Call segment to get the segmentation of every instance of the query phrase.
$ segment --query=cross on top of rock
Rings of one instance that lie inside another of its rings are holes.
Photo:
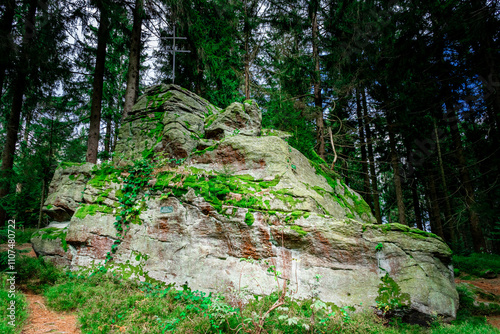
[[[165,39],[172,39],[173,41],[172,49],[168,50],[167,51],[167,52],[171,52],[173,55],[173,59],[172,78],[172,83],[175,83],[175,64],[176,52],[180,52],[189,53],[192,51],[186,50],[182,50],[176,49],[176,40],[181,39],[188,39],[185,37],[180,37],[176,36],[176,29],[174,24],[173,29],[173,36],[171,37],[165,37]]]

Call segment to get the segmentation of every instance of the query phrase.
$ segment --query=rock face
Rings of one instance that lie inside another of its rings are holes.
[[[256,102],[234,103],[223,111],[194,94],[173,85],[151,87],[139,100],[121,130],[113,164],[100,165],[60,166],[52,182],[45,209],[56,221],[71,219],[66,232],[47,230],[49,237],[37,236],[32,240],[36,251],[74,269],[108,261],[108,265],[169,283],[187,284],[194,289],[221,291],[229,287],[259,294],[269,293],[276,289],[275,274],[281,284],[286,278],[291,294],[299,298],[311,296],[315,280],[320,277],[320,299],[342,305],[374,306],[381,277],[388,273],[411,298],[411,308],[416,313],[454,319],[458,305],[458,297],[454,283],[450,249],[437,236],[398,224],[377,225],[366,202],[325,167],[309,160],[282,139],[290,135],[261,129],[261,115]]]

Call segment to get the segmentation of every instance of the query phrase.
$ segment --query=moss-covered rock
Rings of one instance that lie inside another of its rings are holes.
[[[32,246],[36,254],[57,265],[64,266],[68,266],[71,264],[72,256],[66,239],[69,223],[51,223],[48,227],[41,229],[33,234],[31,240]]]
[[[44,204],[43,211],[49,215],[54,221],[69,221],[74,212],[83,201],[83,192],[89,179],[90,179],[92,170],[95,165],[90,163],[61,163],[56,170],[49,187],[49,193]]]
[[[72,269],[98,262],[116,265],[134,263],[136,254],[146,254],[147,258],[141,264],[150,277],[169,283],[188,284],[195,289],[218,291],[224,286],[247,286],[250,293],[271,293],[276,285],[275,277],[268,272],[270,264],[280,272],[280,280],[287,279],[296,297],[305,297],[311,294],[311,282],[321,276],[321,298],[340,306],[362,304],[367,307],[374,306],[381,278],[388,273],[404,294],[409,293],[413,311],[442,316],[449,320],[455,316],[458,301],[450,265],[451,250],[441,239],[432,234],[397,224],[376,225],[368,204],[320,160],[311,161],[283,140],[284,134],[267,131],[261,134],[261,114],[255,102],[235,103],[224,110],[215,107],[192,93],[173,85],[160,85],[147,90],[122,126],[113,165],[103,164],[94,168],[66,165],[57,170],[49,198],[74,198],[67,215],[72,215],[65,239],[72,254],[64,253]],[[79,185],[79,196],[68,196],[68,185]],[[61,204],[51,199],[45,210],[61,209]]]
[[[235,102],[222,111],[218,115],[212,116],[208,122],[205,130],[207,138],[221,139],[227,137],[238,134],[249,136],[259,136],[261,133],[261,124],[262,116],[257,104],[248,99],[243,104]]]

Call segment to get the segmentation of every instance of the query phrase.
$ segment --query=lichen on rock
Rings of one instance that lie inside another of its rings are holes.
[[[126,264],[138,254],[147,254],[142,264],[150,277],[167,283],[188,284],[195,289],[218,291],[223,286],[247,286],[252,293],[271,293],[276,282],[268,271],[270,264],[281,271],[280,280],[287,279],[295,297],[307,297],[311,292],[310,282],[321,274],[321,298],[340,306],[360,304],[374,307],[381,278],[388,272],[404,293],[409,293],[413,311],[425,314],[441,315],[448,320],[455,317],[458,299],[450,269],[451,252],[443,241],[428,233],[395,224],[377,225],[368,205],[333,172],[324,166],[309,160],[285,141],[288,134],[261,130],[261,114],[256,102],[235,103],[223,110],[190,92],[174,85],[161,85],[150,88],[139,100],[121,127],[113,164],[59,166],[51,184],[45,210],[57,218],[58,211],[71,219],[65,240],[72,252],[66,252],[67,265],[73,269],[95,263]],[[48,256],[53,249],[34,238],[34,244],[39,253]],[[147,173],[140,174],[143,167],[148,169]]]

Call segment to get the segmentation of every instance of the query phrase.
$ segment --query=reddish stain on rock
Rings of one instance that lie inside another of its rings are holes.
[[[96,259],[101,260],[105,259],[107,252],[110,251],[111,247],[114,242],[112,239],[101,236],[93,235],[87,239],[87,246],[81,246],[77,248],[77,252],[78,256],[88,256]]]

